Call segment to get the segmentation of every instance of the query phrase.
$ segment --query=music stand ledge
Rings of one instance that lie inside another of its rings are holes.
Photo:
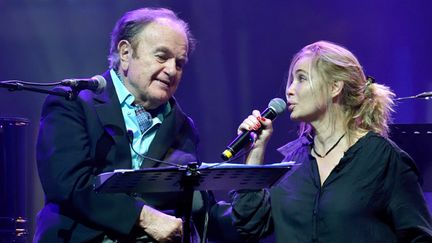
[[[432,158],[430,155],[430,150],[432,147],[432,124],[424,123],[426,124],[394,124],[390,125],[390,138],[401,148],[411,156],[415,161],[423,180],[422,189],[426,192],[432,192]]]
[[[184,234],[183,242],[190,242],[190,224],[193,196],[193,191],[216,190],[222,190],[259,189],[268,188],[278,183],[282,176],[286,174],[292,167],[293,163],[289,162],[284,163],[256,166],[233,164],[223,164],[215,166],[204,166],[198,167],[196,163],[191,163],[186,167],[171,167],[149,168],[138,170],[117,170],[113,172],[102,173],[96,177],[94,185],[94,191],[101,193],[141,193],[164,192],[184,192],[184,208],[183,210],[184,224],[183,228]]]

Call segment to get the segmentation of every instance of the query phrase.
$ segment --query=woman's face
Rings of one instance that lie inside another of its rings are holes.
[[[311,58],[306,56],[299,59],[294,66],[291,74],[293,78],[292,82],[286,89],[286,96],[288,104],[288,108],[291,113],[290,116],[291,120],[306,122],[312,122],[321,118],[324,114],[326,105],[324,87],[322,84],[320,76],[310,67],[311,63]],[[314,88],[312,88],[312,82],[314,83]],[[312,74],[308,72],[312,69]],[[313,81],[311,81],[312,77]]]

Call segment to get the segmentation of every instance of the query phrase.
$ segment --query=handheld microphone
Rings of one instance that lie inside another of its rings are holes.
[[[222,159],[226,160],[230,159],[237,153],[246,145],[252,141],[251,136],[250,136],[252,131],[245,131],[236,137],[226,148],[221,155]],[[261,116],[267,119],[273,120],[279,115],[283,113],[286,109],[286,103],[280,98],[273,98],[269,103],[268,108],[261,112]]]
[[[100,75],[96,75],[95,77],[89,78],[78,79],[74,78],[70,79],[65,79],[61,81],[61,85],[70,87],[73,89],[79,90],[83,90],[85,89],[90,90],[96,93],[101,93],[102,91],[106,86],[106,81],[104,77]]]

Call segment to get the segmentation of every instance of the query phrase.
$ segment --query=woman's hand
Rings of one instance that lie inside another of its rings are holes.
[[[263,163],[265,148],[268,142],[273,131],[272,125],[272,121],[261,116],[260,112],[258,110],[254,110],[251,115],[248,116],[240,125],[238,129],[237,133],[240,134],[245,131],[253,131],[252,135],[253,134],[255,142],[252,146],[253,146],[246,160],[246,164],[261,164]]]

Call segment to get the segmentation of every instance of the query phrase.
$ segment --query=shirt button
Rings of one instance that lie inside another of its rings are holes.
[[[313,211],[313,215],[316,215],[317,214],[317,210],[314,209]]]

